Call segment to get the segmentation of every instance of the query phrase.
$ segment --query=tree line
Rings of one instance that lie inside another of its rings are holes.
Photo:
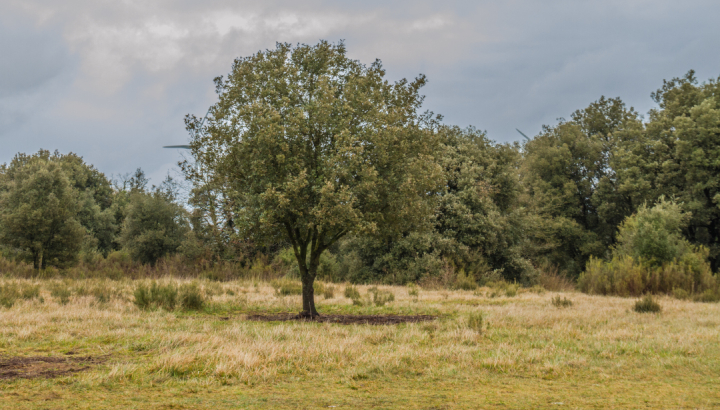
[[[437,277],[451,269],[478,282],[505,280],[530,285],[536,282],[540,270],[553,268],[587,285],[616,280],[604,273],[614,258],[630,257],[647,267],[646,281],[653,268],[685,260],[685,272],[697,272],[692,287],[720,269],[720,81],[712,79],[700,84],[692,71],[666,82],[650,96],[658,105],[644,117],[618,98],[601,98],[542,131],[526,143],[495,143],[482,130],[446,125],[441,116],[422,111],[424,77],[390,83],[379,60],[368,66],[347,57],[344,43],[312,45],[278,44],[276,48],[235,60],[229,76],[215,78],[218,100],[205,123],[190,115],[186,119],[193,159],[180,164],[192,188],[188,204],[179,204],[171,179],[151,188],[141,171],[115,184],[76,154],[20,154],[0,169],[0,239],[5,257],[30,260],[36,268],[71,266],[81,253],[123,251],[139,262],[153,264],[164,256],[180,253],[189,261],[247,263],[260,254],[295,259],[297,272],[304,285],[304,314],[315,315],[312,284],[316,277],[357,282],[410,283]]]

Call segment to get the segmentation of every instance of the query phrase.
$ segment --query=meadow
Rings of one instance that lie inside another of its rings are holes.
[[[157,279],[158,285],[193,286],[205,300],[199,310],[154,308],[140,309],[135,302],[137,288],[152,286],[148,279],[0,279],[2,289],[15,289],[16,300],[3,299],[0,309],[0,409],[127,409],[389,408],[461,409],[470,408],[720,408],[720,304],[694,302],[665,297],[656,298],[662,308],[661,313],[639,313],[632,310],[637,299],[586,295],[573,290],[547,291],[542,288],[482,287],[472,291],[395,286],[355,286],[360,298],[348,299],[345,284],[324,284],[322,293],[316,296],[321,315],[434,315],[436,320],[394,325],[342,324],[289,321],[258,321],[251,318],[300,310],[300,296],[284,294],[280,285],[260,280],[211,281],[168,278]],[[374,303],[376,294],[393,295],[391,300]]]

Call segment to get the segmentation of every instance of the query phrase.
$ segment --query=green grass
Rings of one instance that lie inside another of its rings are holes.
[[[0,409],[167,409],[360,408],[712,408],[720,406],[717,376],[720,372],[720,305],[660,297],[663,315],[641,315],[633,312],[634,299],[551,292],[544,294],[519,291],[516,296],[489,297],[493,290],[486,287],[474,292],[422,289],[417,296],[400,287],[354,287],[361,296],[390,291],[396,299],[379,307],[374,304],[358,306],[341,293],[327,299],[316,297],[320,313],[367,314],[436,314],[442,317],[433,322],[392,326],[349,326],[299,322],[254,322],[244,320],[242,315],[255,312],[299,312],[300,296],[279,296],[267,283],[184,281],[161,279],[155,287],[194,288],[192,295],[205,295],[201,311],[153,309],[143,310],[134,305],[134,291],[141,285],[151,289],[152,281],[67,281],[62,284],[72,292],[65,304],[50,294],[58,285],[51,281],[0,281],[1,286],[39,286],[38,294],[23,300],[20,296],[10,308],[0,308],[0,356],[106,356],[107,360],[85,372],[53,379],[0,380]],[[573,299],[572,309],[556,309],[550,301],[557,297]],[[101,304],[93,294],[95,288],[108,299]]]

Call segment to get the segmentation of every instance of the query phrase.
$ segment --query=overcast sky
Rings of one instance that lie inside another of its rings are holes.
[[[620,97],[643,114],[654,106],[649,96],[663,81],[695,69],[701,81],[720,76],[720,2],[716,0],[615,0],[397,1],[366,1],[114,0],[0,0],[0,163],[9,161],[17,152],[35,153],[39,148],[78,153],[108,175],[128,173],[141,166],[156,184],[169,172],[174,173],[181,153],[161,146],[188,142],[182,118],[189,113],[202,116],[215,101],[213,77],[227,74],[234,58],[274,47],[276,41],[314,44],[320,39],[345,40],[350,56],[368,64],[381,58],[391,81],[426,74],[428,79],[425,108],[444,115],[447,123],[487,130],[489,138],[502,142],[521,139],[515,127],[532,136],[539,132],[543,124],[551,124],[603,96]]]

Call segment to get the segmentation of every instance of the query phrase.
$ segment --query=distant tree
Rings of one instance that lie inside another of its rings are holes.
[[[617,225],[638,206],[623,195],[615,168],[617,147],[634,130],[643,130],[638,115],[632,108],[628,109],[620,99],[607,99],[603,97],[584,109],[573,112],[571,121],[561,121],[556,127],[545,127],[543,133],[526,144],[522,169],[522,178],[527,190],[526,204],[538,216],[536,233],[539,241],[548,244],[542,252],[545,258],[570,274],[577,275],[582,269],[590,256],[602,256],[608,247],[614,243]]]
[[[436,213],[436,229],[443,238],[452,239],[460,260],[471,260],[472,256],[479,257],[491,268],[502,272],[506,279],[528,282],[533,269],[529,261],[522,256],[521,245],[525,229],[524,213],[519,205],[519,198],[522,191],[518,170],[521,157],[517,146],[493,143],[481,132],[473,128],[462,130],[456,127],[445,127],[440,134],[442,138],[442,155],[439,160],[444,170],[445,183]]]
[[[134,260],[154,265],[162,257],[176,252],[184,240],[189,229],[186,210],[174,202],[163,190],[157,189],[150,193],[137,190],[130,193],[122,229],[119,240],[120,244],[127,249]]]
[[[13,159],[9,166],[3,165],[0,171],[0,240],[4,245],[24,251],[32,261],[36,269],[43,269],[48,266],[65,267],[75,262],[86,232],[77,218],[79,192],[73,188],[61,165],[56,162],[47,161],[43,155],[27,156],[20,154]]]
[[[205,132],[195,133],[191,145],[196,160],[212,169],[213,179],[225,187],[234,214],[233,221],[238,237],[261,243],[291,242],[299,267],[303,291],[303,316],[316,316],[313,287],[322,253],[346,234],[387,234],[399,232],[431,216],[441,173],[433,156],[438,146],[438,139],[428,127],[432,122],[430,117],[417,114],[423,99],[417,91],[427,82],[422,76],[411,82],[404,80],[391,84],[384,79],[385,72],[379,61],[367,66],[348,58],[343,42],[335,45],[323,41],[315,46],[278,44],[276,49],[237,59],[227,80],[215,79],[220,101],[213,107]],[[197,119],[187,118],[188,129],[194,132],[200,123]]]

